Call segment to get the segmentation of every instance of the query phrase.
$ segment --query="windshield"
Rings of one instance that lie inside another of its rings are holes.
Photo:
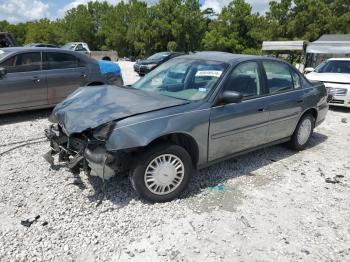
[[[162,53],[157,53],[147,58],[148,59],[160,59],[168,56],[170,54],[167,52],[160,52]]]
[[[350,61],[344,60],[329,60],[319,65],[315,70],[315,72],[320,73],[337,73],[350,74]]]
[[[62,45],[62,49],[66,49],[70,50],[74,49],[75,45],[76,44],[68,43],[66,44],[63,46]]]
[[[205,98],[214,87],[225,70],[228,66],[227,64],[220,62],[179,58],[177,59],[173,59],[168,62],[163,64],[142,78],[132,86],[134,88],[156,93],[162,95],[185,100],[200,100]]]

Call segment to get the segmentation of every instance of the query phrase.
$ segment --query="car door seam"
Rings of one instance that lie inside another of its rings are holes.
[[[269,121],[266,121],[261,123],[252,125],[237,129],[227,131],[219,133],[214,134],[210,137],[215,140],[221,138],[237,134],[251,130],[256,129],[267,126],[269,125]]]

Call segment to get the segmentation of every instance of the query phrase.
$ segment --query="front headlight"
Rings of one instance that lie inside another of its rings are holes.
[[[93,130],[93,134],[94,138],[95,138],[101,141],[105,141],[113,130],[115,126],[115,122],[110,122],[108,123],[98,127]]]

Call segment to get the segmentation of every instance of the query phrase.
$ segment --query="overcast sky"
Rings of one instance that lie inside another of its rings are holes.
[[[0,20],[7,20],[12,23],[15,23],[29,21],[46,17],[47,18],[53,18],[62,17],[66,11],[75,6],[89,2],[89,0],[0,0]],[[199,0],[203,4],[203,8],[212,7],[215,11],[219,11],[222,7],[230,2],[230,0]],[[252,5],[254,11],[258,11],[262,13],[268,9],[268,0],[245,0]],[[109,2],[114,4],[120,0],[108,0]],[[147,2],[152,3],[156,2],[158,0],[147,0]]]

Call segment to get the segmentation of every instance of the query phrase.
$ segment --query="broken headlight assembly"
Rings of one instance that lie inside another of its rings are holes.
[[[108,123],[98,127],[93,130],[93,137],[97,139],[98,140],[102,141],[106,141],[110,134],[113,130],[115,126],[115,122],[110,122]]]

